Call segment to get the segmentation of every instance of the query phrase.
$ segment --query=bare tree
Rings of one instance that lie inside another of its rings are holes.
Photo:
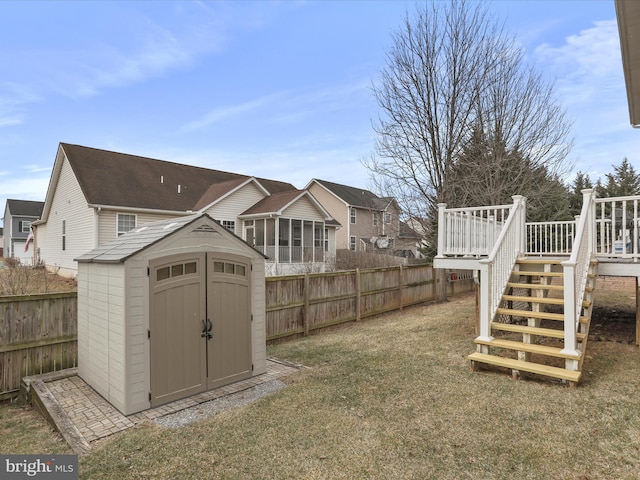
[[[407,14],[401,27],[393,35],[393,44],[387,55],[387,65],[372,90],[382,112],[373,127],[377,135],[375,153],[363,163],[370,170],[372,181],[376,189],[396,198],[407,216],[424,220],[423,227],[435,248],[436,204],[454,202],[459,189],[452,186],[461,180],[457,174],[466,170],[469,175],[477,175],[477,169],[497,168],[483,163],[462,165],[458,163],[475,130],[483,140],[493,138],[503,143],[507,150],[517,152],[533,164],[553,163],[565,158],[569,146],[564,140],[569,128],[564,121],[563,112],[554,105],[550,89],[541,82],[540,78],[522,66],[522,55],[513,39],[504,34],[504,29],[488,13],[481,3],[472,3],[465,0],[452,0],[448,3],[436,1],[417,9],[413,18]],[[524,88],[530,88],[532,93],[521,98]]]
[[[456,158],[449,181],[452,185],[453,193],[447,200],[455,206],[482,205],[496,205],[509,203],[515,193],[528,197],[528,208],[532,219],[538,217],[551,221],[570,218],[568,192],[560,180],[568,171],[571,166],[566,161],[572,142],[567,140],[571,124],[566,121],[563,109],[554,102],[552,85],[530,68],[525,67],[523,50],[512,48],[496,53],[496,61],[485,79],[484,90],[479,97],[470,139],[466,143],[463,153]]]

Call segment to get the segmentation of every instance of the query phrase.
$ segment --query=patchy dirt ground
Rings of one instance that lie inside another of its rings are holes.
[[[635,343],[636,329],[636,313],[635,278],[617,277],[599,277],[596,283],[596,287],[590,332],[591,339],[597,341],[612,341],[631,344]]]
[[[590,336],[592,340],[599,341],[615,341],[621,343],[635,343],[636,327],[635,310],[623,308],[602,307],[594,306],[592,317],[592,322],[590,328]]]

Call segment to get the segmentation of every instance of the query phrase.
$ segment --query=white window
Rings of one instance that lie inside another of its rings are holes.
[[[356,209],[352,207],[350,209],[350,222],[351,224],[355,224],[356,222]]]
[[[386,214],[385,212],[385,223],[387,224],[391,223],[392,218],[392,214],[387,212]]]
[[[325,252],[328,252],[329,250],[329,232],[328,228],[325,228],[324,231],[324,248]]]
[[[354,236],[350,236],[350,242],[349,249],[355,251],[356,249],[356,237]]]
[[[372,215],[372,220],[373,226],[378,226],[378,212],[373,212]]]
[[[31,224],[31,221],[19,221],[19,232],[24,233],[29,233]]]
[[[126,214],[117,214],[117,237],[135,228],[136,226],[136,215]]]
[[[235,233],[235,221],[231,220],[223,220],[220,222],[223,227],[232,232]]]

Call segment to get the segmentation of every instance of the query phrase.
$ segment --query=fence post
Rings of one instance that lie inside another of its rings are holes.
[[[304,274],[304,283],[303,287],[304,299],[303,316],[303,320],[304,336],[309,336],[309,274],[308,272]]]
[[[361,321],[361,284],[360,269],[356,267],[355,273],[356,277],[355,281],[356,285],[356,321]]]
[[[403,265],[400,265],[399,268],[399,310],[403,310],[403,300],[404,280],[403,269]]]

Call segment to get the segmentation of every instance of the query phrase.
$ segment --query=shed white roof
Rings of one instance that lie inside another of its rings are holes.
[[[206,213],[202,213],[159,221],[142,225],[86,253],[75,259],[78,263],[120,263],[132,256],[185,227],[194,223],[201,219],[206,218],[210,222],[205,222],[196,228],[211,232],[211,222],[219,224]],[[220,226],[220,230],[235,237],[239,242],[245,242]]]

